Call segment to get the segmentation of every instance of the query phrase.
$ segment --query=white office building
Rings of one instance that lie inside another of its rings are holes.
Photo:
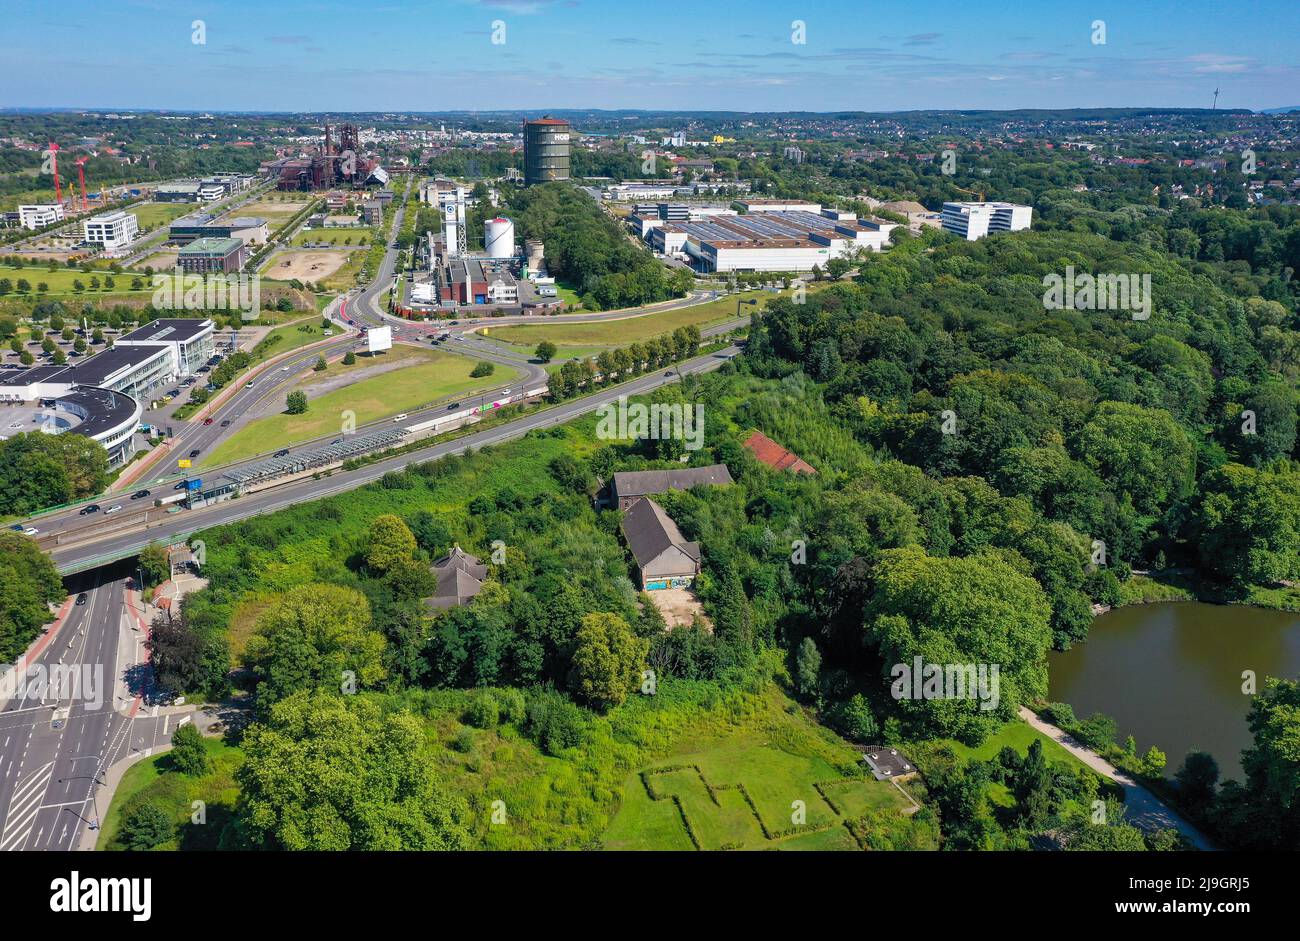
[[[83,221],[85,242],[103,245],[104,251],[113,251],[127,246],[134,240],[139,231],[136,215],[119,210],[91,218]]]
[[[170,366],[170,376],[179,377],[193,376],[215,353],[215,324],[211,319],[167,318],[153,321],[118,338],[114,349],[141,347],[161,347],[167,350]]]
[[[993,232],[1018,231],[1031,228],[1032,207],[1003,202],[944,202],[941,216],[941,224],[944,229],[972,242]]]
[[[39,204],[37,205],[20,205],[18,209],[20,226],[29,229],[36,229],[62,221],[64,217],[64,210],[62,205],[56,204]]]

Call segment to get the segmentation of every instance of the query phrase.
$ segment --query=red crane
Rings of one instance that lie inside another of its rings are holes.
[[[89,158],[88,156],[81,156],[75,160],[78,169],[78,173],[82,202],[82,208],[83,212],[88,212],[88,204],[86,192],[84,166]]]
[[[61,205],[61,188],[59,180],[57,164],[57,155],[59,148],[55,142],[49,142],[49,149],[51,156],[51,165],[56,191],[56,203]]]

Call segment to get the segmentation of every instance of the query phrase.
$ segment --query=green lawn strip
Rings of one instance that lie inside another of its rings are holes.
[[[237,794],[233,773],[243,761],[242,752],[218,739],[211,738],[203,740],[211,766],[206,774],[192,778],[169,769],[170,757],[167,752],[139,762],[126,771],[105,814],[96,850],[121,849],[117,836],[126,817],[142,803],[153,802],[173,817],[177,830],[177,837],[156,849],[215,849],[224,821],[232,814]],[[200,825],[191,822],[195,812],[194,801],[202,801],[207,823]]]
[[[940,740],[944,744],[949,745],[958,757],[966,760],[989,761],[996,757],[1003,747],[1010,746],[1022,756],[1026,754],[1031,743],[1036,740],[1042,742],[1045,756],[1050,762],[1068,765],[1073,769],[1086,768],[1085,764],[1056,742],[1021,721],[1013,721],[1005,725],[995,734],[988,737],[979,746],[971,747],[954,740]]]
[[[764,292],[748,292],[743,294],[680,308],[615,319],[599,320],[583,323],[544,323],[485,328],[489,336],[531,350],[542,340],[550,340],[567,352],[568,347],[621,346],[669,333],[680,327],[695,324],[702,327],[736,318],[737,298],[743,299],[775,296]],[[749,313],[755,308],[745,303],[741,308],[741,315]]]
[[[841,852],[860,850],[856,840],[843,824],[837,824],[828,828],[797,836],[771,844],[770,849],[782,851],[813,851],[824,852],[828,851]]]
[[[204,462],[206,466],[216,466],[339,431],[344,410],[353,412],[358,426],[455,396],[497,386],[519,376],[517,369],[499,365],[491,376],[475,378],[468,375],[475,365],[475,360],[425,349],[426,362],[383,373],[313,398],[311,389],[313,374],[296,387],[308,392],[310,409],[303,415],[276,414],[253,421],[212,451]],[[336,365],[334,369],[360,369],[370,361],[360,356],[355,367]]]
[[[8,278],[14,285],[12,296],[16,298],[39,299],[46,296],[60,296],[73,295],[83,299],[109,298],[132,294],[148,299],[150,283],[143,269],[127,271],[115,274],[105,269],[97,269],[89,273],[61,265],[54,271],[48,270],[48,265],[40,267],[0,265],[0,278]],[[17,294],[17,283],[19,279],[27,280],[31,287],[26,294]],[[141,278],[145,288],[139,291],[131,291],[131,282],[136,277]],[[105,279],[110,277],[116,282],[112,290],[103,289]],[[93,276],[99,279],[101,287],[97,289],[90,289],[90,280]],[[43,282],[49,287],[47,292],[38,292],[37,286]],[[75,291],[74,282],[78,280],[83,284],[83,291]]]
[[[677,802],[670,800],[655,800],[648,794],[642,775],[638,773],[629,776],[624,782],[623,791],[624,798],[622,811],[617,815],[602,838],[606,850],[657,850],[662,851],[691,850],[695,848],[686,831]]]
[[[268,332],[254,347],[253,360],[255,364],[325,338],[320,316],[309,316],[291,321]]]

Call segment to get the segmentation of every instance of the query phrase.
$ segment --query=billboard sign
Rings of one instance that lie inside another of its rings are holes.
[[[382,327],[371,327],[366,334],[368,351],[372,353],[390,349],[392,345],[392,327],[384,326]]]

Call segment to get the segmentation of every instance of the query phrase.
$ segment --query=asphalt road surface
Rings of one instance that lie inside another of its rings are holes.
[[[178,718],[155,715],[147,707],[130,719],[135,692],[128,682],[128,667],[139,650],[120,650],[128,573],[121,565],[70,578],[73,593],[86,592],[86,604],[73,604],[58,632],[32,663],[46,672],[55,664],[78,668],[79,675],[92,677],[89,684],[31,686],[6,701],[0,711],[0,851],[72,849],[87,827],[96,826],[108,803],[101,784],[106,769],[120,759],[168,744]],[[79,668],[89,666],[90,675]]]

